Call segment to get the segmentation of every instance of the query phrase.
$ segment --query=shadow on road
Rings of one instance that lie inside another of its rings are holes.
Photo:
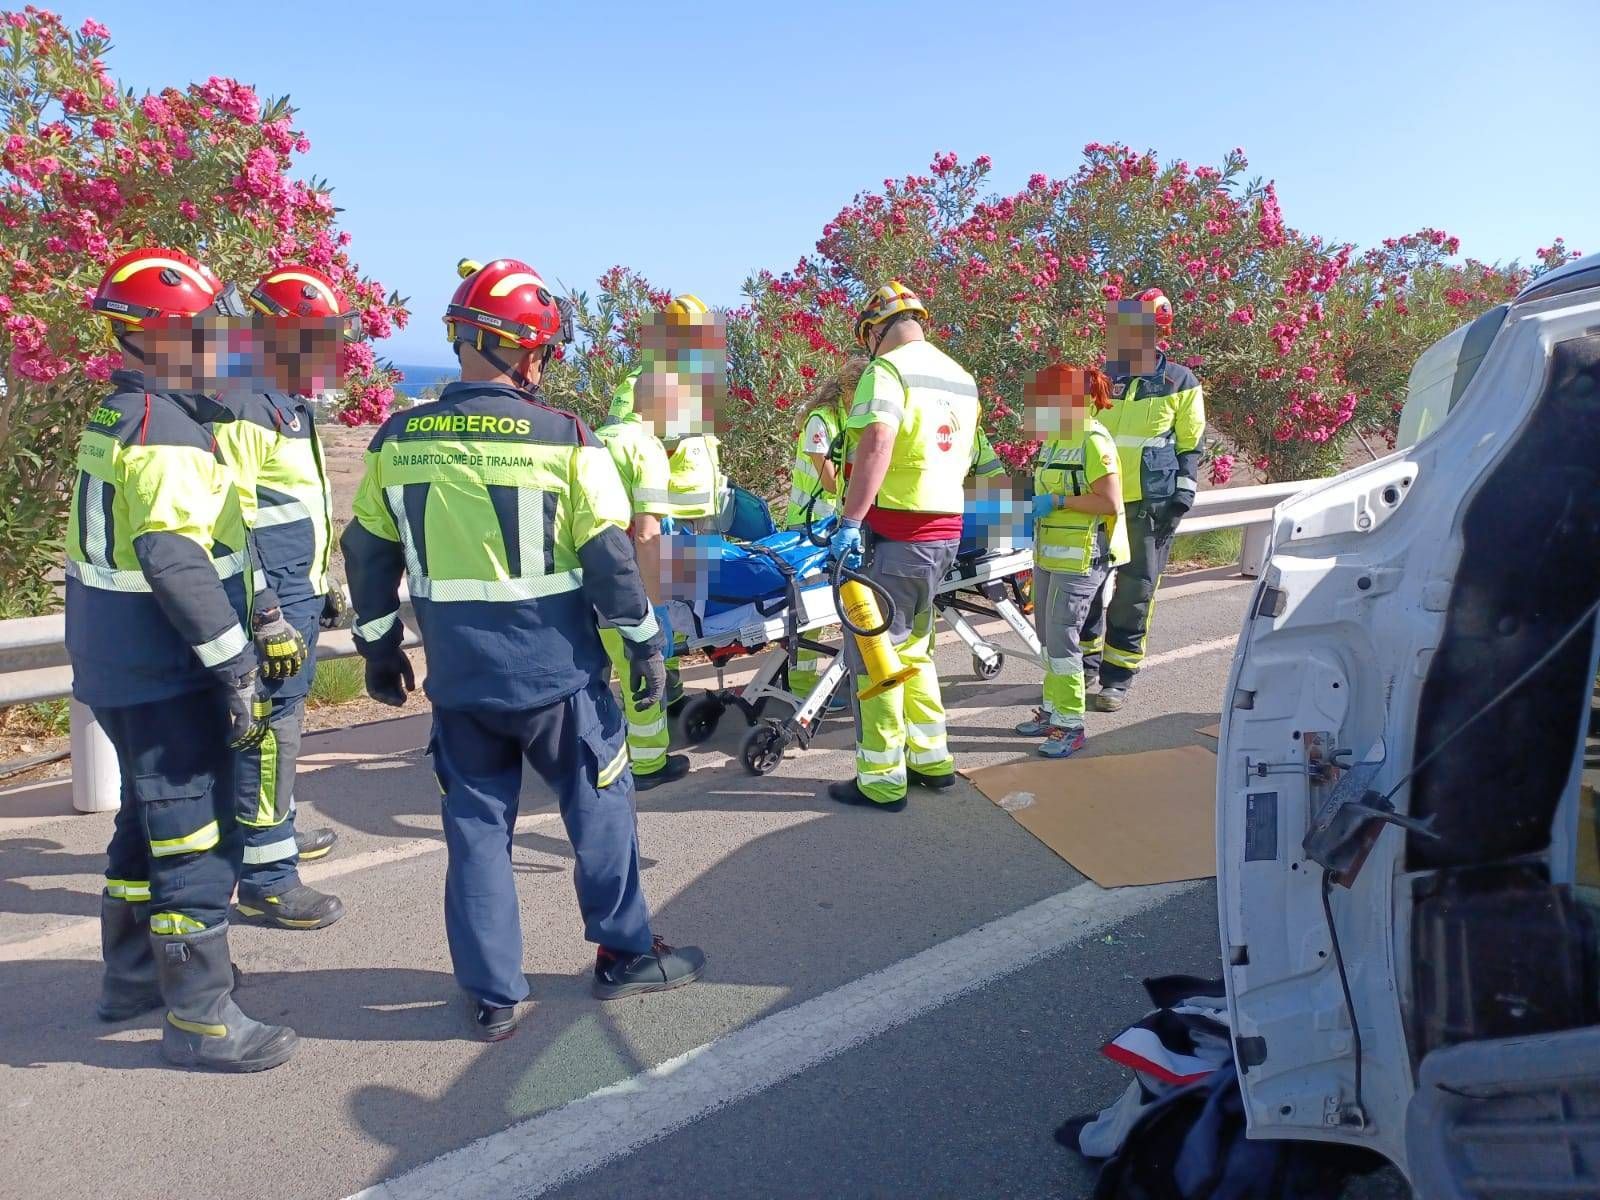
[[[347,1119],[389,1151],[369,1180],[388,1178],[468,1141],[564,1103],[782,1008],[816,995],[1081,882],[1081,877],[964,782],[946,793],[914,793],[907,813],[895,815],[841,808],[824,799],[803,751],[773,776],[754,777],[731,764],[641,798],[642,848],[657,930],[671,941],[701,943],[711,958],[705,983],[686,991],[601,1005],[590,996],[587,967],[530,974],[535,1003],[515,1038],[493,1046],[472,1045],[465,1005],[443,956],[391,966],[250,971],[238,1000],[254,1017],[289,1023],[309,1041],[306,1053],[281,1070],[334,1123]],[[117,1028],[98,1024],[91,1011],[99,986],[99,963],[86,959],[12,962],[4,970],[22,1022],[0,1044],[0,1062],[22,1069],[70,1062],[113,1070],[166,1069],[153,1042],[159,1013]],[[387,838],[415,837],[421,818],[436,819],[439,794],[420,750],[398,750],[392,757],[330,764],[307,777],[303,790],[321,815]],[[550,963],[547,939],[571,942],[578,915],[565,875],[572,850],[553,822],[515,834],[529,956]],[[393,1076],[349,1087],[365,1059],[338,1046],[374,1043],[396,1046],[381,1062],[426,1052],[408,1043],[452,1044],[445,1082],[398,1086]],[[0,841],[7,878],[100,873],[99,855],[67,854],[46,838]],[[1097,752],[1204,742],[1193,730],[1211,714],[1180,714],[1137,723],[1095,738]],[[96,893],[11,883],[0,896],[12,911],[96,912]],[[968,727],[955,737],[955,750],[1029,748],[1022,740]],[[217,1100],[217,1121],[248,1120],[249,1096],[234,1090]],[[404,919],[439,925],[441,896],[419,894]],[[708,748],[736,754],[745,723],[732,714]],[[701,874],[662,885],[657,870],[687,861],[708,862]],[[848,722],[834,721],[820,743],[841,751],[851,743]],[[284,934],[280,961],[297,962],[310,944]],[[358,928],[364,911],[356,905],[332,935]],[[545,797],[530,787],[522,811],[532,812]],[[998,724],[1011,716],[1003,710],[982,718]],[[673,819],[700,812],[710,821]]]

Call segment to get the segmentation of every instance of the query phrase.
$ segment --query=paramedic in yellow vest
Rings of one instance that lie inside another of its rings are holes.
[[[1128,557],[1116,448],[1111,436],[1093,414],[1110,406],[1110,380],[1098,369],[1053,365],[1041,370],[1024,392],[1027,433],[1042,442],[1034,466],[1034,572],[1035,624],[1044,654],[1043,702],[1030,719],[1015,726],[1020,735],[1044,738],[1038,753],[1049,758],[1066,758],[1085,746],[1085,690],[1081,638],[1099,638],[1103,624],[1103,587],[1108,570]]]
[[[791,491],[786,523],[788,530],[804,532],[808,516],[819,529],[834,515],[845,491],[842,465],[844,425],[851,397],[869,361],[862,355],[851,356],[840,370],[817,387],[804,408],[791,471]],[[816,684],[824,668],[817,652],[800,647],[789,675],[790,692],[800,697],[808,694]],[[829,705],[830,709],[841,710],[849,703],[841,691]]]
[[[851,565],[865,558],[864,573],[892,596],[895,610],[888,634],[904,663],[918,670],[901,685],[862,700],[870,681],[853,637],[844,639],[855,685],[856,777],[828,786],[829,795],[838,802],[891,811],[904,809],[908,783],[935,790],[954,783],[954,762],[947,745],[944,713],[933,657],[935,588],[954,563],[961,535],[965,478],[971,466],[979,415],[977,388],[971,374],[927,340],[921,323],[928,312],[918,297],[896,281],[873,292],[857,319],[856,337],[872,359],[857,388],[846,426],[851,440],[842,517],[831,544],[835,555]]]
[[[660,439],[669,462],[667,522],[661,531],[713,532],[728,486],[720,465],[720,447],[711,424],[712,400],[721,384],[726,358],[725,328],[705,303],[688,292],[676,298],[640,330],[641,364],[630,372],[614,390],[608,422],[635,414],[639,381],[648,370],[652,375],[651,385],[660,391],[660,404],[639,416],[645,428]],[[671,654],[674,636],[668,629],[666,708],[675,712],[683,698],[677,658]]]
[[[624,414],[615,409],[596,432],[619,471],[632,515],[629,531],[642,581],[668,646],[673,639],[669,611],[663,600],[660,534],[672,520],[669,459],[663,444],[633,405],[637,373],[626,381],[628,401]],[[670,737],[663,697],[643,707],[636,704],[627,686],[629,662],[623,639],[615,629],[603,626],[599,633],[619,681],[627,726],[627,740],[637,792],[642,792],[683,777],[691,767],[686,755],[668,753]]]
[[[1108,606],[1103,651],[1091,641],[1084,645],[1085,675],[1099,680],[1099,691],[1090,697],[1089,706],[1099,711],[1118,711],[1145,656],[1157,589],[1180,520],[1194,503],[1204,444],[1205,420],[1202,388],[1190,369],[1167,358],[1158,345],[1172,327],[1172,306],[1166,296],[1152,287],[1135,298],[1109,302],[1106,315],[1106,370],[1112,381],[1112,406],[1101,420],[1117,444],[1130,550],[1129,561],[1117,570],[1112,598]]]

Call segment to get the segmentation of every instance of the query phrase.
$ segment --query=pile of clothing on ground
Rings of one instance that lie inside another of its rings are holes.
[[[1056,1139],[1101,1167],[1092,1200],[1337,1200],[1349,1176],[1376,1169],[1383,1161],[1369,1152],[1309,1142],[1247,1140],[1242,1096],[1233,1058],[1229,1019],[1223,982],[1179,975],[1144,980],[1144,986],[1156,1009],[1106,1042],[1101,1053],[1132,1070],[1135,1077],[1119,1100],[1099,1112],[1070,1119],[1057,1130]]]

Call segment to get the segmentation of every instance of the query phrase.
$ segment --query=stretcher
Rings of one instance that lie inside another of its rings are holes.
[[[781,599],[768,598],[711,612],[694,612],[687,649],[704,653],[716,670],[716,686],[687,698],[681,713],[682,733],[695,746],[711,739],[728,709],[741,711],[749,727],[738,756],[747,771],[760,776],[775,770],[791,746],[807,748],[828,715],[828,705],[848,673],[841,643],[820,642],[821,633],[840,622],[826,572],[796,577]],[[1030,621],[1021,611],[1025,596],[1022,579],[1033,568],[1030,548],[962,552],[935,592],[935,610],[970,650],[976,675],[992,680],[1004,666],[1006,654],[984,638],[967,618],[999,616],[1021,640],[1023,657],[1038,664],[1041,651]],[[790,672],[801,648],[815,653],[822,668],[816,685],[803,695],[790,690]],[[729,688],[725,674],[735,659],[756,656],[755,673],[742,687]]]

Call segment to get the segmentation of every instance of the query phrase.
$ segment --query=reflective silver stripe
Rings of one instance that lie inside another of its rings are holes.
[[[857,777],[868,783],[880,783],[887,782],[895,784],[905,784],[907,777],[906,768],[903,764],[889,771],[869,771],[865,769],[858,763]]]
[[[945,740],[947,736],[947,729],[944,722],[932,723],[907,723],[907,733],[910,738],[920,739],[927,743],[932,743]]]
[[[899,424],[904,422],[904,408],[898,401],[884,397],[875,397],[869,401],[854,406],[851,411],[851,418],[870,413],[884,413],[892,415]]]
[[[977,398],[978,392],[976,385],[970,380],[918,374],[904,374],[901,378],[907,389],[918,388],[926,390],[941,391],[968,398]]]
[[[639,487],[633,489],[632,494],[635,503],[667,503],[673,498],[669,491],[661,489]]]
[[[355,635],[365,641],[375,641],[386,635],[395,625],[398,620],[399,614],[398,610],[377,618],[369,622],[358,624],[353,629]]]
[[[705,504],[710,502],[712,494],[708,491],[689,492],[671,491],[668,497],[669,502],[683,504]]]
[[[653,610],[650,610],[642,621],[633,625],[614,624],[612,627],[626,640],[638,643],[646,642],[661,631]]]
[[[256,846],[245,845],[242,861],[246,864],[263,864],[275,862],[294,856],[297,852],[296,838],[292,835],[284,839],[264,845]]]
[[[856,749],[856,754],[859,761],[876,765],[885,765],[892,766],[901,762],[903,758],[903,747],[897,747],[882,751],[869,749],[858,745]]]
[[[249,639],[240,625],[236,624],[219,636],[206,643],[192,647],[204,666],[211,667],[216,666],[240,654],[249,644]]]
[[[922,766],[940,763],[951,759],[951,755],[947,748],[941,747],[931,749],[907,751],[907,763],[912,766]]]
[[[1082,661],[1079,657],[1063,658],[1047,657],[1047,669],[1050,674],[1057,675],[1069,675],[1081,673],[1082,669]]]
[[[308,506],[296,499],[279,504],[258,506],[255,516],[251,524],[253,528],[267,528],[311,520],[313,515]]]
[[[142,571],[107,569],[92,564],[69,559],[66,564],[66,574],[88,587],[109,591],[131,593],[147,593],[152,590]]]
[[[521,577],[526,578],[542,575],[544,560],[544,492],[533,488],[517,488],[517,513],[520,571]]]
[[[1001,461],[997,458],[991,458],[975,465],[972,469],[974,474],[982,475],[988,472],[1001,469]]]
[[[1180,477],[1176,484],[1176,492],[1192,494],[1196,493],[1197,487],[1195,481],[1189,479],[1185,477]]]
[[[442,603],[469,601],[512,602],[543,598],[579,589],[583,583],[582,570],[576,569],[541,576],[502,580],[448,579],[430,579],[416,575],[408,579],[412,596]]]
[[[386,497],[402,546],[411,589],[414,594],[424,594],[418,591],[418,585],[423,579],[420,561],[405,512],[403,485],[392,485],[384,489]]]
[[[1058,559],[1066,561],[1082,561],[1086,556],[1087,551],[1082,546],[1061,546],[1036,543],[1035,550],[1036,556],[1042,559]]]
[[[242,550],[222,557],[214,557],[211,561],[219,579],[226,579],[231,578],[243,572],[248,562],[248,553]]]
[[[643,740],[658,736],[666,730],[667,724],[664,714],[653,721],[646,723],[637,723],[630,721],[628,725],[628,738],[633,739]]]
[[[1146,437],[1131,435],[1117,435],[1115,439],[1116,445],[1123,448],[1157,446],[1165,444],[1172,440],[1170,432],[1151,437]]]
[[[105,481],[88,475],[88,483],[83,500],[83,509],[80,513],[85,536],[85,550],[89,563],[108,570],[112,567],[107,544],[107,533],[105,525],[105,495],[108,486]]]

